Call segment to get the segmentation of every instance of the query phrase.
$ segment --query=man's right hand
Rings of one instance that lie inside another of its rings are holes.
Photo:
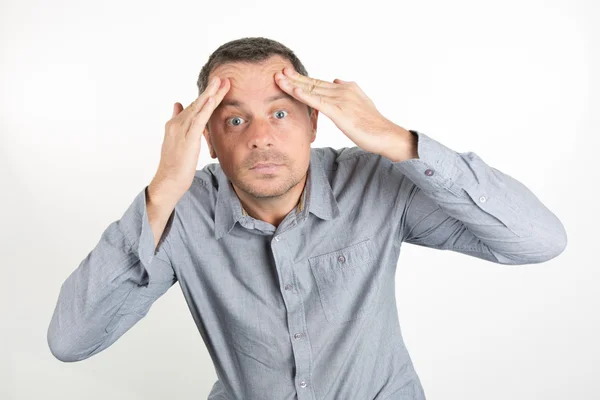
[[[219,105],[223,98],[230,88],[230,81],[226,78],[222,80],[217,77],[213,77],[204,92],[197,97],[185,110],[179,101],[174,104],[172,119],[165,124],[165,135],[161,153],[161,157],[158,169],[148,188],[148,194],[155,204],[168,204],[174,206],[190,187],[193,181],[197,167],[201,145],[201,138],[206,125],[215,108]]]

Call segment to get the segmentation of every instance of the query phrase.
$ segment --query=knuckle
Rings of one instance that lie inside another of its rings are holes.
[[[169,121],[167,124],[165,131],[166,130],[167,137],[168,136],[175,136],[180,130],[180,124]]]
[[[173,137],[175,135],[173,129],[166,129],[165,132],[165,137]]]
[[[195,116],[192,121],[192,124],[198,124],[202,123],[208,119],[208,115],[210,115],[208,112],[207,107],[204,107],[202,111]]]

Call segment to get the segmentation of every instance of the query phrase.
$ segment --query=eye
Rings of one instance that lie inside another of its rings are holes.
[[[284,116],[287,115],[287,111],[283,110],[280,110],[276,111],[275,115],[277,115],[281,116],[283,112],[284,114],[285,112]],[[281,119],[284,117],[282,116],[283,117],[279,118],[277,119]]]
[[[243,119],[239,117],[234,117],[232,118],[231,118],[227,121],[231,121],[230,125],[237,126],[241,125],[241,122],[237,123],[232,121],[243,121]]]

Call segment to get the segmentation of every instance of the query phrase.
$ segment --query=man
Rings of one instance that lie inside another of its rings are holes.
[[[523,184],[487,164],[474,153],[457,153],[419,131],[403,129],[383,116],[356,83],[339,80],[328,82],[310,78],[294,53],[278,42],[263,38],[244,38],[219,46],[202,69],[198,83],[200,96],[185,109],[176,102],[172,120],[167,123],[159,168],[152,182],[136,198],[120,219],[109,226],[94,249],[63,284],[47,335],[52,354],[62,361],[81,361],[109,347],[147,313],[153,302],[178,281],[219,376],[208,399],[348,399],[409,400],[425,399],[425,394],[402,339],[395,299],[395,272],[402,242],[462,253],[500,264],[527,264],[548,261],[563,252],[567,241],[562,223]],[[358,146],[347,149],[313,148],[319,112],[325,114]],[[196,170],[202,134],[206,138],[211,156],[220,161]]]

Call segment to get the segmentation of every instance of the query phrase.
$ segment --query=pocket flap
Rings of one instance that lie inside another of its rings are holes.
[[[353,245],[325,254],[309,258],[309,262],[315,271],[326,273],[338,269],[346,269],[366,263],[375,258],[374,244],[369,238]]]

